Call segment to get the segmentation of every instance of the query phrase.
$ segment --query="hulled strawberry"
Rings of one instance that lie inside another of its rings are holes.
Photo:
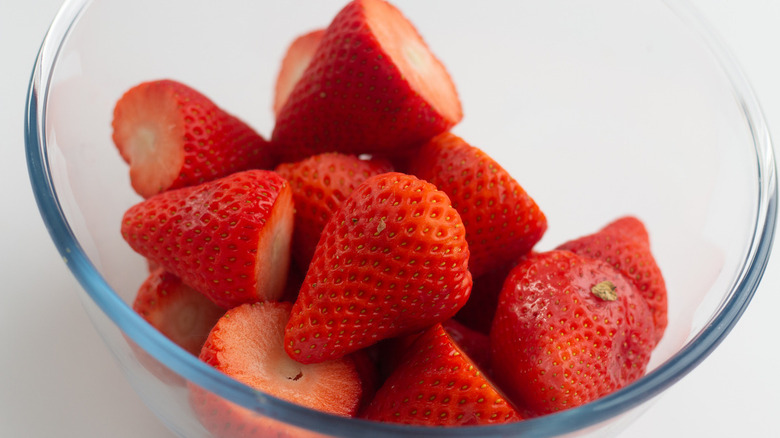
[[[293,226],[293,207],[291,190],[288,183],[274,171],[250,170],[196,186],[164,192],[133,206],[124,214],[121,230],[123,237],[135,251],[159,264],[166,270],[178,276],[187,284],[204,294],[221,307],[230,308],[242,303],[277,299],[282,295],[289,266],[291,237]]]
[[[288,48],[282,61],[275,85],[273,108],[274,114],[277,115],[283,106],[292,90],[310,63],[313,56],[321,40],[324,33],[324,29],[318,29],[296,37]]]
[[[217,323],[210,333],[200,354],[200,359],[229,376],[257,390],[302,406],[340,416],[354,416],[357,412],[362,391],[361,381],[352,359],[346,358],[316,364],[304,365],[293,360],[285,353],[283,346],[284,329],[290,315],[291,304],[282,302],[261,302],[238,306],[228,311]],[[279,433],[290,428],[231,403],[194,385],[190,385],[191,404],[204,427],[217,437],[234,437],[299,436],[295,434]]]
[[[664,278],[652,254],[648,234],[644,225],[637,217],[627,216],[615,220],[597,232],[562,244],[558,249],[565,249],[586,256],[602,260],[610,264],[630,279],[646,300],[653,315],[656,337],[656,342],[660,341],[668,322],[667,311],[667,292]]]
[[[293,239],[293,260],[305,271],[309,264],[323,229],[334,212],[359,184],[371,176],[388,172],[392,169],[388,162],[379,160],[361,160],[356,156],[337,153],[324,153],[293,163],[285,163],[278,166],[275,170],[291,184],[295,208],[295,233]]]
[[[655,339],[652,316],[646,303],[634,286],[619,272],[605,262],[581,256],[568,251],[556,250],[530,255],[512,270],[502,290],[490,335],[493,375],[511,400],[528,408],[533,415],[541,415],[577,406],[612,392],[634,381],[644,374]]]
[[[311,363],[339,357],[384,339],[414,332],[450,318],[468,299],[471,286],[471,276],[467,268],[469,253],[461,220],[446,195],[431,184],[409,175],[397,173],[386,173],[369,178],[354,190],[326,225],[295,304],[285,335],[285,347],[290,356],[303,363]]]
[[[547,227],[546,217],[534,201],[509,173],[484,152],[451,133],[443,133],[425,144],[409,163],[409,172],[432,183],[447,194],[463,219],[470,251],[469,269],[476,279],[491,270],[513,261],[530,250],[542,237]]]
[[[425,331],[413,344],[402,362],[388,378],[361,417],[371,420],[418,425],[445,426],[483,425],[504,423],[522,420],[521,415],[517,411],[486,378],[439,323]]]
[[[235,172],[255,168],[269,168],[273,166],[268,143],[247,124],[222,109],[201,93],[182,83],[170,80],[157,80],[142,83],[128,90],[116,103],[113,116],[113,140],[124,160],[129,163],[131,184],[137,193],[146,198],[164,191],[198,184],[228,175]]]
[[[443,65],[436,59],[414,27],[398,9],[383,0],[353,0],[338,13],[326,30],[310,64],[294,88],[278,115],[272,137],[275,150],[287,161],[295,161],[308,156],[327,151],[338,151],[346,153],[400,152],[415,147],[455,125],[462,117],[461,105],[454,85]]]
[[[152,272],[139,289],[133,303],[133,309],[138,313],[148,322],[176,344],[194,355],[198,355],[210,331],[219,318],[224,314],[224,310],[212,302],[202,294],[186,285],[176,276],[158,268]]]

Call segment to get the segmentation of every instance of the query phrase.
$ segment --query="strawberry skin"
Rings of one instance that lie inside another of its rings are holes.
[[[667,292],[664,278],[658,265],[651,251],[648,233],[645,226],[638,218],[631,216],[626,216],[612,222],[596,233],[573,240],[560,245],[558,249],[565,249],[581,255],[598,259],[607,262],[630,279],[646,300],[653,315],[656,337],[656,343],[661,340],[668,322],[668,315]]]
[[[362,416],[368,420],[430,426],[456,426],[497,424],[518,421],[523,418],[516,410],[485,377],[441,325],[437,324],[426,331],[416,340],[402,362],[388,378]]]
[[[313,56],[321,40],[324,33],[324,29],[318,29],[296,37],[288,48],[285,54],[276,80],[273,107],[274,114],[278,115],[281,109],[298,81],[310,63]]]
[[[476,279],[503,264],[509,264],[530,250],[542,237],[547,228],[546,218],[535,202],[517,182],[497,163],[484,152],[451,133],[444,133],[434,138],[423,146],[409,164],[409,172],[435,185],[449,196],[453,205],[462,217],[470,250],[469,270]]]
[[[252,170],[237,173],[205,184],[164,192],[137,204],[129,209],[123,217],[121,231],[124,238],[136,252],[152,260],[225,309],[247,302],[278,299],[283,293],[289,265],[293,217],[292,192],[288,183],[275,172],[262,170]]]
[[[490,336],[493,375],[511,400],[528,408],[531,415],[541,415],[581,405],[627,385],[644,374],[654,343],[654,330],[651,313],[644,299],[625,277],[605,262],[580,256],[569,251],[555,250],[529,256],[512,270],[501,292]]]
[[[271,142],[284,161],[293,161],[322,152],[335,151],[354,154],[387,152],[392,153],[415,148],[435,135],[448,129],[461,120],[462,111],[455,87],[446,70],[430,51],[412,24],[393,6],[383,0],[353,0],[339,12],[325,31],[310,64],[294,88],[278,115]]]
[[[286,355],[282,345],[285,327],[290,314],[291,304],[282,302],[261,302],[251,304],[247,303],[229,310],[217,323],[210,333],[200,354],[200,359],[229,376],[259,391],[299,405],[336,415],[350,417],[356,415],[362,392],[360,377],[351,358],[339,359],[318,364],[304,365],[294,361]],[[287,434],[279,433],[284,426],[270,419],[262,417],[190,384],[191,403],[202,424],[213,434],[220,437],[277,436],[299,436],[293,433]]]
[[[295,304],[285,335],[285,347],[290,356],[303,363],[312,363],[339,357],[387,338],[409,334],[450,318],[460,309],[468,298],[471,286],[471,276],[467,268],[469,253],[461,220],[445,194],[426,182],[409,175],[397,173],[387,173],[369,178],[354,190],[326,225]]]
[[[176,344],[194,355],[198,355],[211,329],[225,311],[200,293],[185,284],[176,276],[158,268],[151,273],[139,289],[133,304],[133,309],[138,313],[148,322]]]
[[[308,267],[323,229],[334,212],[359,184],[371,176],[392,171],[389,162],[378,160],[361,160],[356,156],[337,153],[324,153],[293,163],[285,163],[278,166],[275,170],[291,184],[295,208],[295,233],[293,239],[293,259],[304,270]]]
[[[157,80],[139,84],[126,92],[115,105],[112,124],[113,130],[112,138],[122,157],[130,166],[130,177],[133,188],[142,197],[147,198],[167,190],[200,184],[239,171],[255,168],[271,168],[273,164],[268,142],[244,122],[220,108],[205,96],[185,84],[170,80]]]

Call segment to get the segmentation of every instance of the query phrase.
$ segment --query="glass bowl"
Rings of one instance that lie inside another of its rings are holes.
[[[594,402],[555,414],[505,426],[447,429],[396,426],[336,417],[299,407],[251,389],[212,369],[162,336],[128,307],[146,274],[146,261],[129,249],[118,232],[123,211],[140,199],[131,189],[126,167],[110,140],[113,104],[127,88],[148,79],[173,78],[195,87],[269,137],[273,126],[272,87],[283,52],[295,36],[326,25],[346,1],[109,1],[67,0],[43,41],[30,83],[25,128],[29,173],[41,214],[65,262],[83,287],[82,301],[92,321],[140,397],[174,433],[187,437],[209,436],[189,406],[188,390],[195,385],[265,419],[282,435],[365,437],[426,436],[538,437],[615,435],[648,406],[648,402],[697,366],[724,338],[749,304],[765,269],[775,232],[777,198],[775,164],[769,135],[758,104],[739,68],[689,4],[683,2],[602,0],[584,3],[559,0],[490,2],[396,0],[395,4],[408,16],[450,72],[460,93],[466,117],[453,131],[489,153],[507,168],[539,204],[549,219],[549,230],[537,248],[543,250],[595,230],[620,215],[633,214],[644,220],[669,290],[669,325],[643,379]]]

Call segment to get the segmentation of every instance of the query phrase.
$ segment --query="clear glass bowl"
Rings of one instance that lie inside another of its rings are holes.
[[[44,40],[31,79],[26,114],[27,159],[34,192],[47,227],[64,260],[83,287],[82,301],[95,325],[137,392],[167,426],[182,437],[209,436],[190,409],[186,381],[274,421],[279,431],[351,437],[431,436],[537,437],[613,435],[645,409],[649,402],[701,362],[732,328],[753,296],[767,263],[775,229],[777,199],[775,163],[767,129],[756,100],[734,61],[688,3],[672,1],[626,2],[622,0],[465,2],[398,0],[394,2],[412,20],[455,79],[466,115],[454,131],[501,162],[537,201],[549,219],[549,231],[537,248],[549,249],[566,240],[593,231],[622,214],[635,214],[646,222],[655,254],[668,282],[670,324],[644,378],[598,401],[556,414],[505,426],[453,429],[402,427],[334,417],[293,405],[251,389],[210,368],[162,336],[128,307],[147,272],[144,260],[129,249],[118,232],[123,211],[139,200],[130,187],[127,169],[111,142],[112,107],[123,91],[142,81],[166,77],[189,83],[269,137],[274,124],[271,109],[273,83],[284,49],[297,34],[326,25],[346,1],[108,1],[66,0]]]

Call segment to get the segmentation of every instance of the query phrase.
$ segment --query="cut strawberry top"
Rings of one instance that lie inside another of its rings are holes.
[[[158,268],[152,272],[139,289],[133,304],[133,309],[141,315],[145,320],[178,345],[194,355],[198,355],[209,332],[225,311],[213,303],[208,298],[186,285],[176,276]]]
[[[362,0],[362,4],[365,9],[366,23],[376,38],[381,48],[397,67],[402,78],[407,80],[411,88],[421,95],[434,109],[448,119],[459,120],[463,114],[457,92],[449,75],[441,63],[432,53],[414,26],[396,7],[382,0]]]
[[[334,153],[326,153],[313,156],[295,163],[284,163],[278,166],[276,171],[289,182],[292,187],[295,207],[295,231],[293,244],[294,248],[293,257],[301,269],[306,270],[312,257],[322,231],[330,218],[343,202],[359,184],[371,176],[390,171],[392,166],[384,160],[361,160],[357,156]]]
[[[130,176],[136,190],[146,197],[161,190],[156,189],[170,187],[178,176],[184,162],[184,143],[185,127],[180,117],[180,110],[174,88],[148,86],[137,88],[137,94],[128,99],[122,99],[122,106],[117,108],[124,123],[115,123],[114,141],[124,146],[119,148],[120,154],[130,165]]]
[[[324,33],[324,29],[319,29],[300,36],[293,41],[289,47],[282,62],[276,82],[273,109],[274,113],[278,114],[292,91],[295,85],[301,77],[308,66],[321,40]]]
[[[167,190],[196,185],[222,177],[238,171],[256,168],[270,168],[273,164],[266,140],[241,120],[223,110],[200,92],[182,83],[170,80],[156,80],[138,84],[127,91],[115,105],[112,123],[113,132],[112,139],[123,159],[130,164],[130,177],[132,186],[137,193],[146,198]]]
[[[290,303],[265,302],[243,305],[230,310],[218,322],[210,334],[200,354],[200,359],[226,374],[256,389],[297,404],[321,411],[343,416],[353,416],[356,412],[361,394],[361,381],[351,358],[309,365],[296,362],[285,353],[283,346],[284,328],[289,318],[291,307]]]

